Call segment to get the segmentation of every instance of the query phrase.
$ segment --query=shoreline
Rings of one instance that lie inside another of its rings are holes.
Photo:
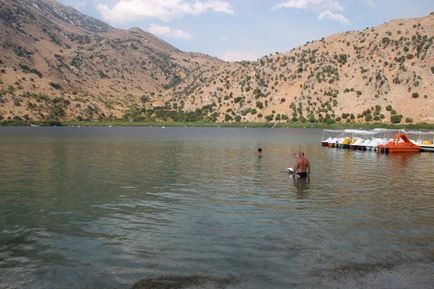
[[[398,129],[423,129],[430,130],[434,129],[434,124],[423,123],[411,124],[396,124],[374,123],[347,123],[343,124],[339,123],[330,124],[324,123],[299,122],[277,123],[236,122],[229,123],[229,122],[218,123],[208,122],[184,122],[162,121],[149,121],[141,122],[119,121],[64,121],[54,122],[42,121],[38,122],[30,121],[4,121],[0,122],[0,127],[17,127],[40,126],[62,126],[66,127],[71,126],[96,127],[134,127],[157,127],[161,126],[170,127],[214,127],[251,128],[306,128],[329,129],[371,129],[375,128]]]

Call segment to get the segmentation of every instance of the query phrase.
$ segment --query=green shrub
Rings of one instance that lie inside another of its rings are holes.
[[[416,92],[412,93],[412,95],[413,98],[418,98],[419,96],[420,95]]]
[[[257,99],[262,96],[263,96],[263,95],[262,91],[258,88],[256,88],[253,92],[254,96],[255,94],[255,99]]]
[[[14,99],[14,105],[16,106],[20,106],[21,105],[21,101],[19,99],[15,98]]]
[[[8,93],[10,94],[14,94],[15,88],[14,89],[13,85],[9,85],[7,89]]]
[[[337,59],[339,63],[344,64],[346,64],[347,60],[347,55],[345,54],[341,54],[337,57],[339,58]]]
[[[391,122],[395,124],[396,123],[400,123],[402,118],[402,115],[394,114],[392,115],[391,116]]]
[[[149,97],[145,95],[142,95],[144,96],[140,96],[142,97],[140,98],[142,103],[147,103],[149,101]]]
[[[384,37],[382,40],[382,41],[384,45],[388,45],[391,41],[388,37]]]
[[[369,112],[369,114],[365,114],[365,121],[371,121],[372,120],[372,116]]]
[[[314,114],[310,114],[308,117],[308,121],[312,123],[316,122],[316,118],[315,118]]]

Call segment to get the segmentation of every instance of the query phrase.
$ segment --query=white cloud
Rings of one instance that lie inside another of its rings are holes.
[[[306,10],[318,14],[318,19],[322,20],[324,19],[328,20],[337,21],[345,24],[349,24],[350,20],[341,13],[344,9],[337,0],[286,0],[275,5],[271,8],[276,9],[280,9],[284,8]],[[369,0],[367,1],[373,1]]]
[[[252,61],[256,60],[262,56],[257,53],[256,53],[249,51],[225,51],[222,56],[218,57],[226,61],[238,61],[247,60]]]
[[[147,30],[151,33],[160,36],[166,36],[172,38],[187,40],[191,39],[192,37],[189,33],[179,29],[172,30],[169,26],[162,26],[157,24],[151,23],[148,29]]]
[[[167,26],[162,26],[152,23],[147,30],[151,33],[157,35],[165,35],[170,33],[171,32],[171,28]]]
[[[179,29],[174,29],[176,30],[172,31],[172,37],[174,38],[186,40],[192,39],[192,36],[187,32],[183,31]]]
[[[343,23],[344,24],[350,24],[350,21],[346,17],[341,14],[336,14],[330,11],[323,11],[325,12],[321,12],[318,18],[321,20],[326,19]]]
[[[298,9],[317,10],[321,10],[342,11],[343,9],[341,5],[340,5],[338,1],[334,0],[287,0],[282,2],[275,5],[274,6],[275,9],[282,8],[293,8]]]
[[[235,13],[232,7],[227,1],[217,0],[196,0],[192,2],[185,0],[117,0],[116,4],[111,7],[101,3],[97,5],[97,9],[105,21],[113,23],[124,23],[136,21],[140,21],[146,19],[158,19],[168,22],[174,19],[180,18],[186,15],[198,15],[206,13],[210,11],[232,15]]]
[[[366,2],[368,6],[373,7],[371,8],[375,8],[375,1],[371,0],[367,0]]]

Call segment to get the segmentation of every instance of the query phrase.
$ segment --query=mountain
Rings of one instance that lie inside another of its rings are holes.
[[[167,96],[175,104],[182,99],[187,109],[201,108],[206,105],[221,113],[218,120],[265,121],[283,121],[362,122],[434,122],[434,13],[426,17],[393,21],[375,28],[368,28],[359,32],[354,31],[338,34],[309,43],[285,53],[277,53],[263,57],[256,62],[243,62],[238,65],[221,66],[218,71],[202,75],[202,79],[188,78]]]
[[[203,54],[183,52],[151,34],[136,28],[121,30],[51,0],[0,0],[0,120],[46,120],[50,121],[103,119],[156,120],[186,120],[278,122],[296,121],[348,122],[421,122],[434,123],[434,14],[421,18],[392,21],[378,27],[338,34],[308,43],[291,51],[264,56],[256,61],[229,63]]]
[[[137,28],[133,28],[127,31],[114,28],[96,19],[86,16],[71,8],[50,0],[0,0],[0,36],[2,40],[1,46],[0,67],[1,92],[0,101],[0,118],[45,120],[50,119],[90,119],[119,118],[131,107],[149,100],[157,102],[170,87],[176,86],[181,79],[194,72],[210,69],[216,65],[220,65],[223,61],[198,53],[185,53],[152,35]]]

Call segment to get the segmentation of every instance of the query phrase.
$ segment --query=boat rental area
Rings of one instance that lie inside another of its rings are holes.
[[[321,142],[323,146],[326,146],[336,148],[345,148],[355,150],[368,150],[386,153],[418,152],[423,151],[434,152],[434,131],[408,131],[397,129],[387,129],[377,128],[372,130],[345,129],[343,130],[323,130]]]

